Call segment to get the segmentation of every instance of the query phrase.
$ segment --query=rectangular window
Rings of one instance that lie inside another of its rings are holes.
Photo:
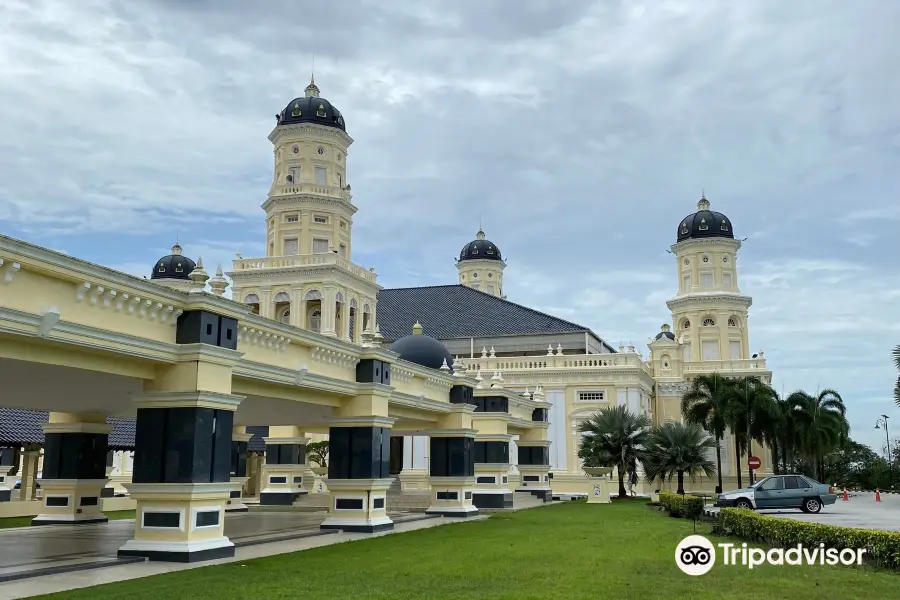
[[[296,255],[299,253],[298,240],[299,239],[294,238],[290,239],[284,239],[284,256]]]
[[[317,185],[326,185],[326,179],[327,181],[326,172],[326,167],[315,166],[315,181]]]
[[[688,292],[691,288],[691,276],[689,273],[683,275],[682,280],[682,287],[683,291]]]
[[[700,278],[701,276],[701,289],[711,289],[713,286],[713,274],[708,272],[704,273],[701,273]]]
[[[730,346],[730,358],[733,360],[739,360],[742,358],[741,345],[741,341],[730,341],[729,348]]]
[[[494,294],[495,290],[494,285],[492,284],[488,284],[487,289],[487,293],[492,294]]]
[[[347,247],[346,245],[342,243],[339,247],[339,254],[342,258],[346,258],[347,251]]]
[[[314,222],[318,224],[327,224],[328,222],[328,217],[326,216],[325,216],[318,215],[314,216]]]
[[[340,226],[342,229],[346,229],[347,224],[346,221],[341,220],[340,222]]]
[[[341,173],[337,173],[337,175],[338,183],[339,187],[343,187],[343,182],[342,175]]]
[[[480,283],[476,282],[474,283],[472,283],[471,286],[474,289],[479,290],[480,288]]]
[[[313,253],[318,254],[323,253],[327,253],[329,250],[329,243],[327,239],[313,239]]]
[[[732,277],[731,273],[727,272],[723,272],[722,277],[723,288],[726,290],[731,290],[733,287],[732,281]]]
[[[691,344],[687,343],[689,344],[684,344],[683,349],[683,360],[686,362],[692,362],[692,349]]]
[[[298,167],[292,167],[288,169],[289,172],[287,178],[288,183],[295,183],[299,182],[300,178],[301,169],[298,165]]]
[[[702,356],[701,360],[706,361],[710,361],[719,360],[719,345],[718,341],[704,341],[701,348],[702,352]]]
[[[291,215],[286,215],[285,220],[288,223],[295,223],[299,222],[299,216],[296,214],[289,214]]]
[[[578,393],[578,402],[585,402],[602,403],[604,400],[604,392],[600,391],[583,391]]]

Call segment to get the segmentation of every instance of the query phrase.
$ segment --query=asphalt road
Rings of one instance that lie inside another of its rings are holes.
[[[763,510],[758,513],[778,518],[786,518],[816,523],[868,529],[876,529],[892,531],[900,531],[900,494],[881,494],[881,502],[875,502],[875,493],[863,493],[850,497],[848,501],[843,501],[840,494],[835,504],[824,506],[821,512],[817,514],[807,514],[797,510]]]

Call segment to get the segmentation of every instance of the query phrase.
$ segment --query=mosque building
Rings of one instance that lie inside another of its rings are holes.
[[[284,353],[291,335],[302,336],[313,349],[301,356],[338,370],[357,363],[356,379],[418,390],[402,392],[410,410],[445,408],[421,403],[437,389],[450,389],[450,402],[476,404],[472,427],[478,430],[473,488],[460,488],[475,507],[509,506],[511,492],[524,490],[539,497],[584,495],[585,475],[578,457],[579,423],[605,407],[618,405],[650,415],[655,424],[680,419],[680,398],[693,376],[717,372],[727,376],[754,375],[771,382],[763,353],[751,351],[748,326],[751,298],[741,291],[737,259],[741,243],[730,220],[702,196],[695,211],[678,221],[672,247],[674,296],[666,303],[672,317],[648,342],[648,355],[633,346],[612,346],[589,328],[515,303],[505,295],[505,261],[500,247],[481,230],[459,251],[457,284],[389,289],[380,286],[375,270],[353,263],[353,222],[357,212],[350,187],[349,152],[352,142],[344,117],[311,80],[303,96],[291,100],[278,115],[269,139],[273,146],[272,182],[264,203],[265,257],[236,257],[227,273],[220,267],[211,278],[199,258],[193,261],[179,244],[152,265],[151,284],[195,299],[207,288],[224,303],[227,289],[253,322],[217,339],[223,348],[254,348],[254,378],[273,377],[282,367],[263,366],[256,347]],[[324,483],[310,472],[304,444],[336,435],[319,412],[295,413],[316,416],[306,423],[268,408],[261,397],[275,388],[254,387],[255,423],[238,409],[237,418],[249,425],[232,438],[246,456],[248,443],[267,454],[253,491],[262,504],[290,504],[321,489],[305,482]],[[410,416],[384,449],[397,493],[426,494],[434,487],[436,452],[450,452],[452,438],[436,438],[421,421]],[[185,320],[181,309],[86,283],[76,290],[78,303],[108,307],[149,317],[143,323]],[[42,442],[25,434],[38,413],[10,409],[0,429],[0,446]],[[292,365],[297,384],[318,385],[332,395],[343,389],[311,377],[312,362]],[[734,445],[727,437],[721,449],[725,487],[735,482]],[[389,380],[387,364],[366,356],[385,348],[398,357]],[[111,426],[139,438],[146,428],[123,425],[120,414]],[[770,471],[771,456],[757,448],[763,474]],[[130,460],[115,458],[116,474],[132,469]],[[330,439],[334,452],[344,452],[347,441]],[[129,442],[119,435],[114,450],[127,449]],[[700,482],[694,488],[712,489],[713,482]],[[336,401],[323,397],[319,404],[334,406]],[[56,424],[46,431],[69,431]],[[449,377],[472,385],[451,384]],[[343,526],[339,517],[328,526]]]

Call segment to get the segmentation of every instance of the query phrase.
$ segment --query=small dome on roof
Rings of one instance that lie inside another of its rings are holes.
[[[196,263],[191,259],[182,254],[182,247],[177,243],[171,248],[171,254],[163,257],[156,261],[156,263],[151,273],[151,279],[177,279],[190,280],[189,274],[196,268]]]
[[[453,367],[453,357],[445,345],[436,339],[423,333],[424,329],[417,321],[413,328],[413,333],[397,340],[388,349],[400,355],[401,359],[430,368],[439,370],[446,361],[447,367]]]
[[[658,340],[664,337],[674,341],[676,339],[674,334],[671,330],[670,326],[667,324],[661,325],[661,331],[656,335],[654,339]]]
[[[337,128],[346,132],[344,119],[340,111],[326,99],[319,96],[320,91],[312,77],[310,83],[305,90],[305,96],[293,99],[288,104],[276,117],[278,126],[302,123],[310,123]]]
[[[483,231],[480,228],[476,235],[476,239],[465,245],[460,252],[459,261],[472,260],[502,260],[502,256],[498,247],[492,242],[486,239]]]

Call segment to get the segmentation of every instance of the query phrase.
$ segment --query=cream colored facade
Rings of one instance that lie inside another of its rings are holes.
[[[494,260],[487,258],[479,259],[458,260],[456,264],[460,284],[498,297],[505,298],[503,291],[503,272],[507,263],[503,260]],[[485,232],[480,228],[476,235],[476,241],[485,241]]]

